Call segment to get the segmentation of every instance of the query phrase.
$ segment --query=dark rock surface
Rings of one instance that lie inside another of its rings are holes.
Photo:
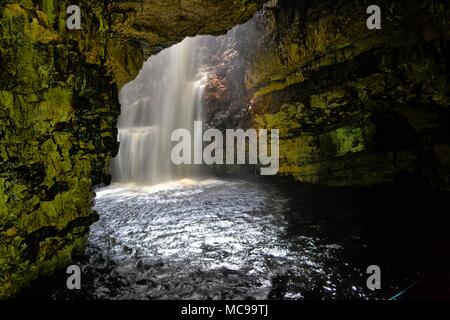
[[[219,128],[250,127],[280,129],[280,174],[292,176],[300,181],[328,185],[359,185],[392,184],[404,179],[421,181],[437,189],[449,190],[450,113],[449,80],[449,7],[446,1],[415,1],[403,2],[381,1],[383,29],[374,31],[366,29],[366,12],[369,1],[295,1],[273,2],[246,24],[237,27],[215,43],[222,56],[213,55],[211,65],[217,64],[207,90],[207,121]]]

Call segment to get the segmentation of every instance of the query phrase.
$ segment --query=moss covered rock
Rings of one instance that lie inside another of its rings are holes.
[[[252,126],[280,130],[280,172],[301,181],[332,185],[366,185],[395,183],[406,176],[417,177],[434,188],[450,190],[446,151],[450,145],[449,78],[448,59],[450,55],[449,46],[449,8],[445,1],[434,0],[401,2],[379,1],[382,12],[382,29],[373,31],[366,28],[368,1],[302,1],[286,0],[267,7],[248,23],[239,28],[231,35],[244,65],[245,80],[240,84],[247,88],[248,94],[238,98],[241,102],[233,102],[251,110]]]
[[[49,274],[70,263],[73,254],[83,251],[89,227],[98,217],[93,210],[94,186],[110,183],[109,163],[118,150],[116,122],[120,112],[118,89],[136,76],[146,58],[185,37],[204,33],[217,34],[249,19],[264,1],[227,0],[223,1],[78,1],[82,14],[82,30],[68,30],[66,26],[67,7],[73,3],[63,0],[22,0],[18,1],[0,0],[0,114],[0,299],[14,296],[33,279]]]

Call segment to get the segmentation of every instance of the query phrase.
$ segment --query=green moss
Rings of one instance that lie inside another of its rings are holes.
[[[56,15],[54,1],[52,0],[42,0],[42,3],[41,8],[45,13],[47,16],[47,20],[48,18],[49,25],[53,25],[55,21],[55,13]]]
[[[286,105],[281,106],[281,111],[274,114],[270,114],[256,115],[255,122],[259,128],[264,128],[269,130],[274,129],[280,129],[280,137],[286,137],[289,133],[290,130],[294,130],[300,128],[297,116],[301,116],[301,113],[303,105],[300,104],[296,105]]]
[[[46,125],[47,126],[53,126],[59,122],[66,122],[70,120],[73,116],[72,101],[72,94],[71,90],[59,87],[48,89],[43,95],[43,101],[39,104],[38,109],[37,116],[40,123],[44,124],[44,129]]]
[[[343,127],[345,128],[340,128],[330,133],[331,137],[336,148],[336,155],[342,155],[348,153],[354,153],[364,151],[365,147],[364,141],[365,142],[364,132],[361,128]]]
[[[331,111],[330,109],[339,107],[348,103],[345,97],[347,93],[344,89],[336,89],[338,90],[329,91],[319,95],[311,95],[311,106],[315,108],[326,110],[327,114]]]
[[[0,90],[0,103],[2,106],[2,108],[5,108],[11,110],[13,109],[14,101],[14,96],[11,92],[7,91]]]

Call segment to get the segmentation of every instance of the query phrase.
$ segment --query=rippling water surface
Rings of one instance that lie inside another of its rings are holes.
[[[315,205],[301,200],[296,192],[288,196],[275,185],[242,180],[234,181],[206,180],[201,181],[183,180],[150,187],[127,185],[114,185],[97,191],[96,207],[101,219],[92,226],[86,259],[83,263],[83,273],[91,284],[86,293],[90,298],[125,299],[220,299],[273,298],[277,299],[316,298],[365,298],[368,290],[364,289],[366,276],[349,258],[356,253],[349,246],[358,248],[357,255],[364,246],[350,228],[344,224],[346,236],[330,238],[325,230],[329,224],[339,231],[339,223],[328,218],[314,218],[307,212],[302,213],[301,202],[306,206]]]

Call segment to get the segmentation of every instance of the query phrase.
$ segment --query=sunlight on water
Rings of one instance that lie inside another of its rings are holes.
[[[148,193],[146,194],[156,193],[161,191],[176,190],[181,190],[190,186],[196,185],[201,186],[205,186],[213,184],[222,184],[225,182],[218,180],[214,179],[198,180],[185,178],[180,180],[175,180],[157,184],[151,185],[145,185],[134,183],[114,183],[107,187],[102,188],[97,190],[96,193],[98,197],[102,197],[107,195],[116,194],[121,194],[123,195],[128,194],[130,195],[142,193]]]
[[[248,297],[267,298],[281,280],[285,297],[298,297],[300,293],[322,286],[322,281],[329,281],[330,297],[334,295],[336,274],[342,266],[339,256],[343,249],[340,244],[325,242],[321,239],[288,233],[286,215],[290,210],[290,199],[274,186],[246,181],[197,180],[183,179],[151,186],[142,186],[135,184],[116,184],[97,191],[95,209],[100,213],[100,220],[92,226],[89,242],[90,261],[83,267],[89,272],[97,274],[94,297],[123,299],[132,298],[142,299],[149,298],[161,299],[172,298],[243,298]],[[286,283],[282,282],[287,275],[290,280]],[[112,278],[115,282],[112,290],[110,282]]]

